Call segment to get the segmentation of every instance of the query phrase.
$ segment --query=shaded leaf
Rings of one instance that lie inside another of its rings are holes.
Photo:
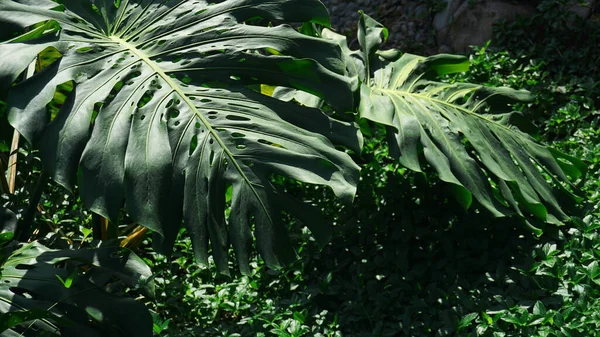
[[[51,250],[36,242],[27,244],[11,244],[4,248],[2,254],[11,254],[2,267],[2,273],[0,277],[0,312],[7,321],[2,321],[2,327],[7,328],[9,333],[26,331],[17,326],[22,323],[26,323],[25,328],[31,324],[37,329],[68,335],[89,336],[152,336],[152,319],[144,304],[133,299],[110,293],[119,287],[119,282],[128,287],[147,287],[151,275],[148,267],[133,253],[116,247],[112,247],[84,250]],[[101,325],[89,324],[88,317],[101,321]],[[153,286],[145,289],[153,292]]]

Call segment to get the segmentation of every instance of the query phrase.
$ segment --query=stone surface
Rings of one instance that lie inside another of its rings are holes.
[[[569,10],[570,10],[578,16],[583,19],[587,19],[591,16],[593,8],[597,4],[597,0],[588,0],[582,3],[581,2],[576,0],[571,0],[569,6]]]
[[[357,48],[356,29],[359,9],[383,24],[389,29],[389,39],[383,48],[397,48],[403,51],[430,54],[435,52],[435,36],[431,24],[433,16],[425,1],[417,0],[322,0],[329,10],[332,18],[332,25],[334,30],[347,36],[351,48]]]
[[[502,20],[512,20],[519,16],[528,16],[533,14],[541,0],[438,0],[434,1],[414,0],[322,0],[331,13],[333,29],[347,36],[351,48],[356,49],[358,45],[356,39],[356,28],[358,17],[358,10],[362,10],[389,29],[389,39],[383,48],[396,48],[402,51],[427,55],[442,52],[468,52],[470,45],[483,45],[493,37],[493,23]],[[591,18],[594,7],[600,6],[600,0],[585,0],[584,4],[579,0],[571,0],[570,10],[583,19]]]
[[[451,19],[456,11],[467,1],[463,0],[443,0],[445,4],[443,9],[437,13],[435,15],[433,19],[433,26],[437,32],[447,27],[451,23]]]
[[[513,20],[520,16],[530,16],[534,14],[536,10],[533,6],[526,4],[516,4],[509,1],[484,1],[478,2],[472,5],[467,1],[463,1],[455,11],[451,11],[456,5],[457,1],[451,1],[450,5],[455,6],[450,8],[447,14],[448,24],[442,25],[442,20],[438,18],[437,27],[437,41],[438,45],[445,46],[453,52],[465,52],[469,50],[469,46],[474,45],[482,45],[493,38],[493,24],[502,20]]]

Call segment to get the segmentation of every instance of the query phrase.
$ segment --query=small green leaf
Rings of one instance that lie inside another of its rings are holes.
[[[477,336],[479,336],[484,335],[487,330],[489,327],[489,325],[478,325],[476,328]]]
[[[64,286],[65,288],[69,289],[71,286],[74,280],[77,276],[78,275],[78,271],[77,269],[73,269],[66,279],[63,279],[61,276],[57,275],[56,276],[61,282]]]
[[[535,319],[530,322],[527,323],[528,326],[533,326],[542,324],[545,320],[545,318],[544,317],[540,317]]]
[[[458,324],[457,330],[461,330],[468,326],[468,325],[478,317],[478,313],[470,313],[461,318],[461,319]]]
[[[85,227],[80,227],[80,230],[81,232],[84,236],[84,238],[87,237],[93,233],[93,230],[91,229],[89,229]]]
[[[545,316],[547,311],[544,305],[541,301],[537,301],[534,305],[533,310],[533,314],[536,315]]]
[[[503,316],[500,319],[506,322],[511,323],[516,325],[521,326],[522,324],[521,320],[516,316],[512,314],[507,314]]]
[[[104,315],[101,310],[98,309],[90,306],[89,306],[85,308],[85,311],[94,319],[99,322],[102,322],[104,319]]]
[[[302,324],[304,324],[305,320],[305,316],[304,315],[302,312],[294,312],[293,317],[294,319]]]
[[[559,252],[557,249],[557,245],[553,243],[546,243],[542,246],[542,250],[546,259],[553,256],[559,253]]]
[[[490,325],[494,322],[492,318],[493,317],[490,317],[487,313],[483,312],[482,313],[482,317],[488,325]]]
[[[593,261],[586,267],[589,277],[593,280],[597,278],[600,274],[600,267],[597,261]]]
[[[1,247],[12,240],[14,236],[14,233],[12,232],[3,232],[5,233],[0,233],[0,247]]]

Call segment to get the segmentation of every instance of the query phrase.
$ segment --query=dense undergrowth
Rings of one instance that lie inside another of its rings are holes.
[[[450,195],[447,185],[439,183],[431,171],[422,176],[402,169],[388,156],[384,130],[373,127],[362,156],[355,158],[363,167],[356,200],[352,206],[341,205],[323,189],[295,186],[298,192],[313,199],[336,223],[331,243],[320,248],[307,231],[290,220],[293,241],[299,256],[296,262],[279,270],[268,269],[258,257],[252,258],[252,275],[241,275],[232,264],[232,277],[219,275],[214,264],[204,267],[194,264],[191,242],[183,231],[171,258],[154,253],[149,237],[137,251],[156,273],[157,299],[147,303],[153,312],[155,333],[161,336],[539,336],[597,336],[600,325],[600,212],[597,205],[600,198],[600,130],[599,126],[600,86],[600,22],[578,21],[559,5],[540,4],[541,13],[530,19],[499,25],[494,43],[473,49],[470,72],[444,79],[529,89],[537,99],[533,103],[517,107],[534,117],[540,129],[539,138],[590,164],[589,177],[581,187],[587,199],[572,222],[561,228],[546,227],[542,237],[536,237],[517,220],[493,219],[476,209],[465,213]],[[62,190],[54,185],[44,196],[43,214],[39,219],[42,230],[36,234],[44,243],[54,246],[67,245],[66,236],[82,247],[91,240],[91,215]],[[6,202],[16,212],[26,213],[27,193],[37,178],[35,152],[21,150],[20,161],[20,173],[20,189]]]
[[[541,237],[535,237],[519,223],[509,220],[494,220],[476,212],[464,214],[450,197],[446,187],[429,176],[416,175],[401,169],[388,157],[382,130],[376,130],[361,158],[363,169],[356,202],[352,207],[342,207],[321,194],[313,196],[339,219],[332,242],[321,250],[302,233],[297,241],[300,260],[280,271],[267,270],[257,258],[255,271],[250,277],[238,275],[228,279],[219,278],[213,268],[204,269],[191,264],[190,243],[183,241],[172,262],[153,255],[148,256],[160,274],[158,279],[164,301],[157,301],[157,323],[163,327],[162,335],[241,336],[495,336],[595,336],[600,325],[600,238],[596,229],[600,226],[599,124],[600,23],[578,20],[557,3],[544,2],[540,7],[541,13],[532,18],[498,26],[493,44],[472,49],[470,71],[447,80],[528,89],[535,95],[535,102],[518,108],[534,117],[540,130],[539,137],[571,155],[585,160],[591,165],[587,182],[581,187],[588,199],[573,222],[558,229],[547,228]]]

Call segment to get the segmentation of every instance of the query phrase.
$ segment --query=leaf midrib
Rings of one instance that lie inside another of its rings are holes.
[[[504,125],[483,116],[482,115],[458,105],[442,100],[438,99],[428,96],[421,95],[406,91],[395,89],[372,88],[376,91],[380,91],[390,96],[398,96],[400,99],[400,95],[404,95],[427,100],[431,101],[438,104],[451,107],[461,111],[469,115],[482,119],[491,124],[504,129],[508,132],[513,133],[514,130]],[[478,107],[483,103],[480,103],[476,106]]]
[[[433,125],[438,129],[438,131],[442,136],[446,144],[446,148],[453,153],[455,158],[459,158],[459,157],[454,150],[451,145],[451,141],[447,137],[445,132],[440,128],[438,122],[437,124],[425,106],[423,106],[418,100],[414,102],[419,105],[423,109],[421,110],[427,112],[423,115],[429,116],[429,119],[433,121]],[[409,109],[411,109],[411,113],[416,117],[419,122],[419,127],[420,125],[422,131],[425,132],[423,125],[419,119],[417,115],[409,104]],[[465,172],[468,172],[468,169],[464,165],[462,161],[458,160],[456,162],[460,165]],[[400,109],[396,104],[392,98],[395,109]],[[461,181],[457,179],[461,184],[462,187],[466,189],[466,188]],[[450,166],[452,164],[449,160]],[[397,96],[399,94],[394,94]],[[455,176],[453,172],[453,176]],[[473,193],[469,191],[471,194]]]
[[[249,187],[261,206],[270,223],[274,223],[273,222],[267,208],[250,180],[245,174],[234,156],[209,122],[195,106],[182,89],[159,67],[142,52],[126,41],[116,36],[110,36],[110,39],[118,43],[133,53],[143,61],[173,89],[189,107],[192,111],[200,120],[207,130],[217,142],[236,169],[244,181]]]

